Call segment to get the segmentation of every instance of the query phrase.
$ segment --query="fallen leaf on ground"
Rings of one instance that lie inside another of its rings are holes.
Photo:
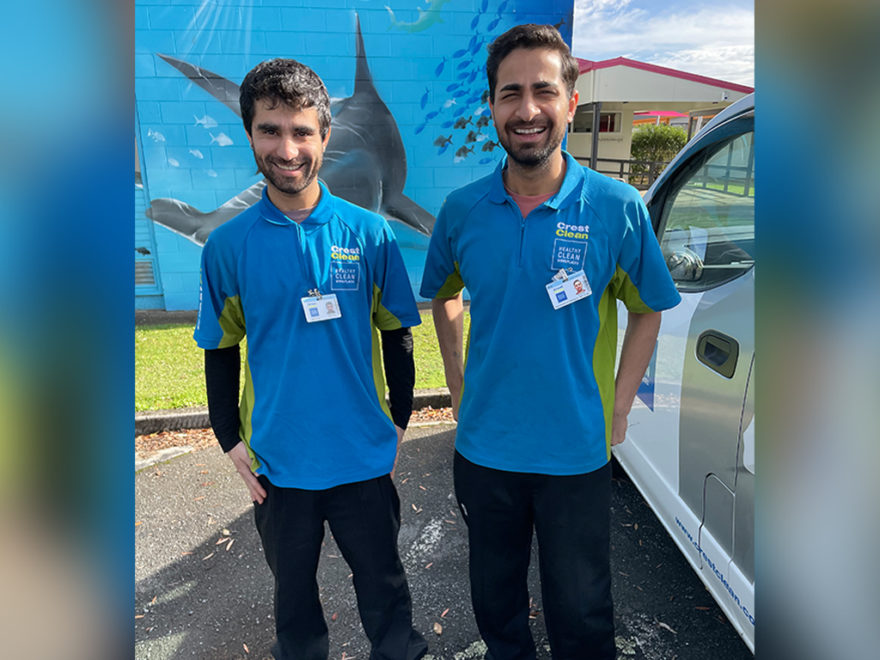
[[[235,540],[234,538],[229,538],[226,548],[226,551],[229,551],[231,547]]]
[[[145,615],[141,614],[136,614],[134,618],[137,619],[144,618]]]
[[[433,564],[433,562],[428,562],[430,563],[426,564],[424,568],[427,569],[429,569]]]
[[[668,625],[663,622],[658,622],[658,626],[669,631],[670,632],[674,634],[678,633],[674,630]]]
[[[447,608],[440,614],[441,618],[444,618],[449,611],[449,608]]]
[[[215,553],[213,552],[208,555],[202,558],[203,561],[208,559],[214,556]]]
[[[434,633],[438,636],[442,634],[443,629],[441,624],[437,622],[436,621],[433,625],[433,629]]]
[[[220,545],[218,544],[224,543],[228,541],[228,538],[226,537],[222,537],[216,541],[215,544],[216,545]]]
[[[249,650],[248,646],[244,643],[242,643],[243,648],[245,652],[245,653],[249,654]]]
[[[142,524],[142,521],[136,521],[135,524],[136,527]]]
[[[339,613],[335,612],[331,615],[331,621],[335,621],[334,622],[338,619],[338,614]]]
[[[226,536],[230,536],[231,534],[231,533],[227,528],[223,528],[221,531],[222,534]]]

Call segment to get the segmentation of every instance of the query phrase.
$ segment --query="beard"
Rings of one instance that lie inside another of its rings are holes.
[[[260,157],[254,152],[255,161],[259,171],[271,185],[283,193],[289,195],[296,195],[309,187],[316,178],[322,164],[322,158],[319,153],[315,159],[306,157],[301,160],[288,162],[270,156]],[[275,168],[279,166],[288,166],[301,165],[301,176],[292,179],[281,174]]]
[[[546,129],[543,141],[529,144],[514,144],[510,137],[516,129],[542,127],[541,123],[535,124],[516,122],[509,122],[505,125],[504,130],[498,133],[499,142],[508,154],[509,158],[522,167],[531,169],[540,167],[547,163],[560,146],[564,136],[565,128],[559,129],[554,122],[549,121],[543,125]]]

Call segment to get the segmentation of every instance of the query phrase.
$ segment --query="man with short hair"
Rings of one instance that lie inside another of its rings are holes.
[[[655,345],[661,313],[681,300],[665,266],[645,205],[634,188],[586,169],[560,148],[577,106],[578,66],[558,32],[550,26],[520,25],[503,34],[490,45],[487,66],[490,106],[499,141],[508,155],[493,174],[449,194],[440,212],[430,243],[420,294],[433,300],[434,319],[458,423],[454,469],[455,491],[468,528],[471,593],[476,620],[492,660],[517,660],[537,657],[529,626],[528,566],[533,529],[538,536],[543,612],[554,659],[607,659],[615,657],[609,554],[610,446],[624,440],[627,416]],[[615,383],[617,299],[628,308],[628,322]],[[471,297],[471,322],[466,366],[462,354],[462,290],[466,285]]]
[[[209,413],[216,436],[247,486],[254,505],[256,525],[275,581],[276,659],[327,660],[329,642],[315,578],[326,520],[351,570],[360,615],[375,660],[413,660],[426,654],[426,640],[412,628],[411,599],[397,546],[401,506],[390,476],[411,411],[414,376],[411,327],[421,322],[396,241],[385,219],[336,197],[317,178],[330,132],[329,98],[323,82],[311,69],[291,59],[276,59],[258,64],[241,83],[240,102],[244,125],[258,168],[267,181],[261,201],[212,231],[203,251],[199,316],[194,338],[204,350]],[[239,405],[239,342],[248,336],[244,394]],[[378,343],[381,335],[391,406],[386,406]]]

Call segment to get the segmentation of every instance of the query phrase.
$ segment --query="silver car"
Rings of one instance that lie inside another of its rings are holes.
[[[626,441],[613,449],[615,456],[752,651],[755,632],[754,587],[754,498],[755,486],[754,399],[755,366],[754,297],[755,274],[754,95],[747,96],[722,111],[689,142],[646,193],[645,200],[670,271],[683,300],[677,307],[664,313],[657,346],[630,415]],[[626,326],[626,312],[620,309],[620,326]]]

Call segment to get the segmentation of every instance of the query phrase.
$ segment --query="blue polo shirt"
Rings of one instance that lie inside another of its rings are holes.
[[[560,475],[581,474],[600,468],[609,460],[617,342],[617,300],[622,300],[630,311],[643,313],[671,308],[681,301],[662,256],[645,206],[635,188],[584,168],[565,152],[566,176],[558,192],[523,218],[517,205],[504,188],[502,173],[506,160],[492,174],[450,194],[439,213],[430,242],[420,294],[426,298],[454,296],[466,286],[471,296],[471,320],[455,449],[473,463],[500,470]],[[575,272],[583,268],[592,290],[591,296],[554,311],[545,287],[562,267]]]
[[[271,203],[264,188],[262,200],[211,232],[202,254],[199,316],[193,338],[202,349],[231,347],[247,337],[244,392],[240,407],[241,436],[251,455],[254,469],[278,486],[317,490],[389,474],[396,454],[397,435],[387,407],[378,331],[419,325],[420,318],[396,240],[387,222],[380,216],[331,195],[322,182],[319,204],[300,225],[292,221]],[[336,294],[342,318],[307,323],[301,301],[315,287],[323,294]]]

